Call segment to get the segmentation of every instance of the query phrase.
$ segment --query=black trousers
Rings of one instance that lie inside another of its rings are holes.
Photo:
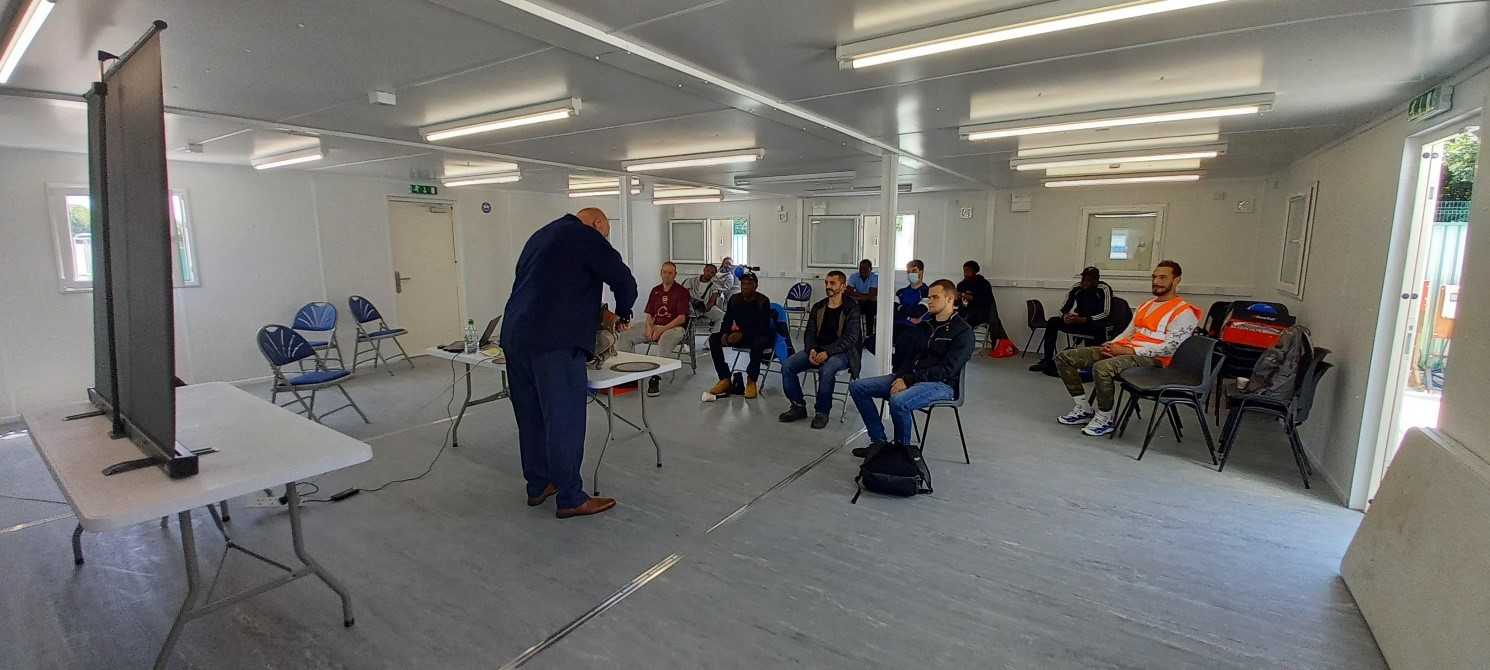
[[[748,350],[749,356],[749,361],[746,373],[749,380],[754,381],[759,379],[761,362],[766,351],[774,346],[776,337],[768,334],[752,337],[748,336],[739,344],[734,346]],[[724,379],[730,376],[731,370],[725,359],[725,346],[722,342],[725,332],[717,332],[710,335],[710,352],[719,379]]]
[[[1062,317],[1058,316],[1049,318],[1043,336],[1043,361],[1053,363],[1053,359],[1056,353],[1056,342],[1060,333],[1064,332],[1079,337],[1092,338],[1098,345],[1106,340],[1108,323],[1104,321],[1077,323],[1066,323]]]

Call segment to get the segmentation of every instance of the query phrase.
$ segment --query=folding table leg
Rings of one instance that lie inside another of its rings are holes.
[[[164,668],[187,620],[190,613],[195,609],[200,593],[200,572],[190,509],[178,513],[178,521],[180,526],[188,585],[188,592],[158,655],[153,667],[157,670]]]
[[[355,623],[350,596],[344,585],[324,568],[313,558],[309,556],[304,547],[301,526],[299,494],[296,489],[298,483],[292,481],[286,485],[293,546],[294,552],[298,559],[308,567],[340,597],[344,616],[344,626],[349,627]]]

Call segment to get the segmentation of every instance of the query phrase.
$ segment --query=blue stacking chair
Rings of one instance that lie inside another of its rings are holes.
[[[347,407],[353,408],[366,423],[371,422],[341,385],[353,375],[347,370],[327,367],[325,361],[302,335],[287,326],[272,324],[261,328],[257,336],[259,348],[271,367],[274,376],[270,401],[286,409],[298,403],[301,409],[296,411],[319,423],[322,418]],[[315,408],[316,395],[319,390],[335,386],[344,396],[348,403],[317,415]],[[314,358],[315,366],[311,371],[287,373],[284,368],[293,363],[299,363],[309,358]],[[276,401],[280,393],[288,393],[294,396],[294,401],[281,405]]]
[[[334,358],[337,362],[337,367],[345,367],[336,335],[338,312],[334,305],[328,302],[311,302],[303,306],[295,315],[292,326],[294,330],[313,334],[307,338],[308,344],[314,349],[323,353],[323,359],[328,362]]]
[[[409,363],[412,369],[414,364],[396,337],[407,333],[407,329],[391,327],[372,303],[362,296],[353,295],[349,299],[349,306],[356,323],[357,337],[354,349],[353,372],[363,360],[364,353],[370,354],[367,360],[373,363],[374,367],[381,363],[386,365],[401,358]],[[384,340],[391,340],[398,349],[400,354],[385,358],[381,353],[381,347]],[[376,324],[371,329],[368,324]],[[364,352],[364,345],[368,346]]]
[[[799,331],[805,328],[813,291],[811,284],[804,281],[793,285],[789,290],[783,306],[787,316],[786,320],[789,330]]]

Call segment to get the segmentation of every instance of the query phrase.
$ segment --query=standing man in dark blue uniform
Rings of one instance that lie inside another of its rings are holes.
[[[607,241],[610,230],[609,218],[599,208],[586,208],[551,222],[530,236],[518,260],[512,293],[505,309],[500,340],[506,356],[511,398],[518,426],[523,472],[527,484],[528,506],[538,506],[556,494],[558,519],[601,513],[615,506],[615,499],[590,497],[584,491],[580,468],[583,461],[587,394],[587,361],[593,356],[601,302],[601,283],[608,285],[616,298],[617,330],[627,329],[638,294],[635,279],[617,251]]]

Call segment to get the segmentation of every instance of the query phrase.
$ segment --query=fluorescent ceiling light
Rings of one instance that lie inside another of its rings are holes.
[[[250,164],[257,170],[268,169],[315,161],[323,159],[326,154],[324,147],[319,145],[310,148],[257,158],[251,158]]]
[[[1020,159],[1053,156],[1063,156],[1077,154],[1099,153],[1168,147],[1205,145],[1217,142],[1220,138],[1220,134],[1200,134],[1194,135],[1116,141],[1021,149],[1015,154]]]
[[[1143,173],[1152,173],[1199,170],[1202,166],[1199,159],[1177,160],[1112,164],[1097,166],[1084,166],[1046,169],[1045,177],[1060,177],[1082,175],[1101,175]]]
[[[55,5],[54,0],[29,0],[19,15],[15,30],[11,34],[0,54],[0,84],[7,83],[22,57]]]
[[[581,107],[581,101],[578,97],[565,100],[498,112],[427,126],[419,127],[419,131],[426,141],[437,141],[508,128],[564,119],[577,115]]]
[[[1208,147],[1197,147],[1162,153],[1121,153],[1085,156],[1061,157],[1010,161],[1011,168],[1020,171],[1042,170],[1046,169],[1131,163],[1215,158],[1225,151],[1225,145]]]
[[[1086,179],[1054,180],[1046,181],[1042,184],[1047,188],[1098,186],[1148,183],[1184,182],[1197,181],[1202,177],[1198,174],[1183,174],[1181,175],[1159,175]]]
[[[618,188],[604,189],[574,190],[568,192],[569,198],[611,196],[618,196],[621,190]],[[631,195],[639,195],[642,191],[638,188],[633,188],[629,190]]]
[[[844,181],[851,180],[857,177],[857,171],[838,171],[830,172],[778,175],[763,176],[753,175],[738,175],[733,178],[734,185],[741,186],[760,184],[785,183],[815,182],[824,181]]]
[[[1061,13],[1050,15],[1051,8],[1036,7],[999,13],[841,46],[837,52],[838,60],[855,69],[1029,37],[1219,3],[1227,0],[1140,0],[1116,3],[1087,0],[1070,0],[1051,4]]]
[[[658,186],[654,188],[654,197],[661,198],[716,196],[721,195],[721,190],[716,188],[696,187]]]
[[[652,200],[654,205],[670,205],[685,204],[708,203],[716,203],[722,201],[722,196],[715,196],[711,197],[698,197],[684,198],[656,199]]]
[[[963,126],[960,130],[967,139],[975,141],[1017,136],[1066,132],[1190,120],[1254,114],[1269,110],[1273,100],[1272,94],[1257,96],[1246,96],[1114,110],[1092,112]]]
[[[521,172],[505,172],[492,174],[476,175],[464,175],[456,177],[445,177],[440,182],[447,187],[454,187],[478,185],[512,183],[521,180]]]
[[[764,151],[760,149],[738,151],[719,152],[647,159],[623,162],[624,169],[629,172],[727,164],[753,162],[763,158]]]

